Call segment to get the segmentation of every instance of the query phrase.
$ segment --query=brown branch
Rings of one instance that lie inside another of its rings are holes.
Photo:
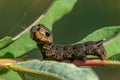
[[[76,65],[77,66],[106,66],[113,65],[120,66],[120,62],[118,61],[113,61],[101,60],[98,58],[88,58],[86,61],[86,62],[82,60],[74,60],[74,62],[70,62],[70,60],[65,60],[59,61],[57,62],[62,62]],[[39,60],[42,61],[57,61],[55,60]]]
[[[120,67],[120,62],[115,61],[111,61],[101,60],[96,58],[93,58],[86,60],[86,62],[80,61],[82,60],[76,60],[73,62],[71,63],[77,66],[102,66],[115,65],[119,65]]]
[[[111,61],[101,60],[97,58],[89,58],[89,59],[85,61],[87,62],[85,62],[81,60],[76,60],[73,62],[72,63],[68,60],[63,60],[62,62],[73,64],[79,67],[82,66],[104,66],[115,65],[120,66],[120,62],[115,61]],[[22,62],[15,59],[0,59],[0,68],[6,68],[6,64],[13,64],[18,62]],[[42,61],[44,61],[43,59]],[[51,61],[51,60],[50,59],[50,61]]]

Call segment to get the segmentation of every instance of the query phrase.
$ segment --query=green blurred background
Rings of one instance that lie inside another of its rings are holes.
[[[107,26],[113,26],[120,25],[120,0],[79,0],[75,6],[72,12],[66,15],[61,19],[54,24],[53,29],[54,37],[54,41],[55,43],[64,44],[69,44],[74,43],[79,41],[86,36],[97,29]],[[52,2],[54,0],[0,0],[0,38],[2,38],[6,36],[14,36],[21,32],[22,31],[29,25],[37,19],[49,6]],[[120,80],[120,70],[119,68],[101,67],[94,67],[95,72],[98,74],[101,80]]]

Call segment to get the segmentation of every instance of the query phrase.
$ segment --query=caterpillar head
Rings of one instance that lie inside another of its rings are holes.
[[[38,43],[52,43],[53,41],[53,36],[50,30],[47,28],[42,24],[38,24],[38,25],[33,26],[30,31],[30,37]]]

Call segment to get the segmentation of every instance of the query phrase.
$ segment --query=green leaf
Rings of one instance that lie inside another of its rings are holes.
[[[107,59],[107,60],[112,61],[120,61],[120,54],[116,54],[112,56]]]
[[[0,51],[0,56],[3,56],[9,53],[10,54],[14,54],[14,58],[15,57],[19,56],[33,49],[34,48],[36,48],[36,45],[34,41],[30,39],[29,35],[28,37],[29,33],[30,32],[27,32],[19,38],[10,45],[7,47],[1,50]]]
[[[4,48],[9,45],[9,44],[13,42],[12,37],[8,37],[8,36],[0,40],[0,49]]]
[[[119,35],[120,30],[120,26],[110,26],[112,27],[108,26],[110,27],[105,27],[97,30],[90,34],[81,41],[80,42],[92,41],[96,41],[100,40],[105,39],[107,40],[113,38],[111,37],[116,37],[117,35],[118,33]]]
[[[17,72],[10,70],[9,69],[6,73],[4,68],[4,72],[1,68],[0,70],[0,79],[3,80],[1,79],[6,80],[13,80],[17,79],[18,80],[23,80],[21,78],[17,73]],[[2,72],[3,72],[3,73],[2,74]]]
[[[46,61],[32,60],[28,60],[30,61],[20,62],[13,65],[9,65],[8,67],[13,70],[17,71],[21,76],[23,79],[24,80],[98,80],[98,78],[92,70],[87,68],[79,68],[71,64],[62,63],[51,61]]]
[[[53,5],[52,3],[52,5],[46,13],[43,19],[37,23],[43,23],[45,25],[51,30],[52,27],[54,23],[55,22],[65,15],[66,14],[67,14],[72,10],[74,6],[77,1],[78,0],[61,0],[63,1],[59,0],[53,0],[55,1]]]

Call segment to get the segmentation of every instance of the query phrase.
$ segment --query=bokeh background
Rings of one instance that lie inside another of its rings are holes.
[[[74,43],[79,41],[83,38],[97,29],[104,27],[108,27],[113,26],[120,25],[120,0],[78,0],[78,1],[75,6],[71,13],[70,13],[66,15],[61,19],[56,22],[53,27],[54,41],[55,43],[64,44],[69,44]],[[2,38],[6,36],[11,36],[13,37],[25,29],[26,29],[26,27],[36,20],[40,15],[41,14],[49,7],[53,0],[0,0],[0,38]],[[120,70],[119,68],[103,67],[95,67],[93,68],[100,78],[102,80],[120,80]]]

